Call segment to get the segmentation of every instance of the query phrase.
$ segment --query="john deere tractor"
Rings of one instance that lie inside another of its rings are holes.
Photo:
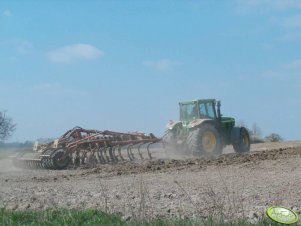
[[[166,150],[187,150],[195,156],[212,156],[221,154],[224,146],[232,144],[235,152],[240,153],[249,152],[250,148],[250,137],[247,129],[243,127],[235,127],[235,119],[230,117],[223,117],[220,110],[221,105],[220,102],[213,99],[199,99],[197,100],[187,101],[179,103],[180,111],[180,121],[170,121],[167,125],[167,130],[163,138],[163,143]]]

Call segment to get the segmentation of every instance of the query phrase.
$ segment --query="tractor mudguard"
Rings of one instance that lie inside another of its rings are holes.
[[[210,122],[214,120],[211,119],[195,119],[189,123],[187,127],[187,128],[192,129],[190,128],[194,128],[200,125],[205,122]]]
[[[178,121],[171,121],[173,120],[169,121],[166,125],[166,129],[168,130],[172,130],[176,127],[178,126],[182,126],[182,122]]]

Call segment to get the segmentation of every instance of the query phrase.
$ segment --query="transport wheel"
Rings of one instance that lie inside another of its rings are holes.
[[[70,156],[66,156],[64,159],[62,158],[64,154],[65,151],[62,149],[57,149],[57,151],[56,149],[52,155],[52,161],[54,168],[55,169],[60,170],[64,169],[68,166],[71,161],[71,160]]]
[[[187,140],[187,144],[189,149],[194,156],[201,156],[210,157],[221,154],[222,153],[222,149],[223,147],[221,137],[218,131],[214,125],[206,123],[207,124],[202,124],[201,126],[190,131]]]

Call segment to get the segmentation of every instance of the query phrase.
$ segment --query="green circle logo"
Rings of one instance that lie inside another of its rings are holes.
[[[297,222],[299,218],[296,212],[286,207],[280,206],[271,206],[273,207],[269,207],[266,212],[269,218],[279,223],[286,224],[292,224]]]

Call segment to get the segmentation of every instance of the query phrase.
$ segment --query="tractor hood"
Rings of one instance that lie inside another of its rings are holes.
[[[195,119],[191,121],[187,124],[186,128],[187,127],[188,129],[193,128],[203,123],[208,121],[212,121],[212,119]]]
[[[190,129],[195,127],[203,123],[208,121],[212,121],[212,119],[195,119],[191,121],[182,121],[184,122],[178,121],[172,121],[172,120],[167,123],[166,125],[166,129],[171,130],[178,126]]]

